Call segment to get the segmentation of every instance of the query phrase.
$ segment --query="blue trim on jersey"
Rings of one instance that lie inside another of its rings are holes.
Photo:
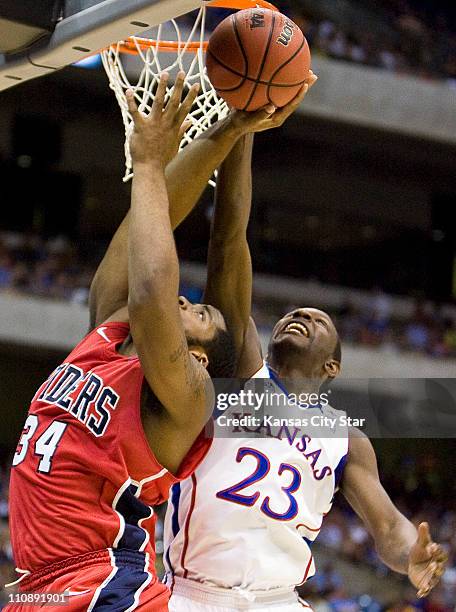
[[[180,499],[181,491],[181,487],[180,483],[177,483],[172,486],[171,499],[173,506],[172,524],[172,528],[173,536],[176,537],[180,530],[178,514]]]
[[[131,484],[123,493],[117,502],[115,510],[122,515],[125,521],[125,527],[124,532],[116,548],[119,549],[127,549],[139,551],[144,542],[147,537],[147,533],[144,528],[139,526],[139,520],[151,517],[151,508],[145,504],[138,498],[135,495],[138,489],[137,485]]]
[[[315,541],[314,539],[313,541],[305,537],[303,537],[303,539],[307,544],[310,547],[308,548],[312,548],[313,545]]]
[[[135,602],[135,595],[138,591],[151,576],[144,570],[146,562],[146,553],[136,551],[124,550],[112,550],[115,564],[117,571],[113,577],[101,590],[93,608],[93,612],[123,612],[131,607]]]
[[[347,462],[348,457],[348,453],[342,457],[339,462],[334,472],[335,482],[335,488],[336,490],[339,486],[343,473],[345,467]]]
[[[270,367],[266,362],[266,365],[271,379],[280,389],[287,397],[289,397],[289,393],[283,383],[280,379]],[[298,404],[298,406],[304,409],[309,409],[318,408],[322,412],[322,408],[320,404],[311,405],[305,406]]]
[[[181,487],[180,483],[175,483],[171,488],[171,498],[170,500],[173,506],[173,512],[171,520],[171,526],[172,530],[173,538],[176,538],[180,530],[179,519],[178,515],[179,511],[179,507],[181,491]],[[167,548],[165,554],[165,558],[169,571],[174,572],[170,559],[170,553],[171,543]]]

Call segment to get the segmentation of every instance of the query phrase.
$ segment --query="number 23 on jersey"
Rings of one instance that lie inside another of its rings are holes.
[[[282,477],[286,486],[280,486],[284,496],[284,503],[288,502],[288,506],[284,512],[280,512],[271,507],[271,501],[270,496],[262,496],[261,492],[258,490],[250,495],[242,494],[241,491],[263,480],[271,470],[271,466],[268,457],[258,450],[247,447],[240,447],[237,453],[236,462],[241,463],[245,457],[250,456],[256,459],[257,464],[255,469],[249,476],[227,488],[218,492],[215,497],[232,503],[236,503],[248,507],[253,507],[258,503],[262,513],[271,518],[280,521],[288,521],[293,519],[298,513],[298,503],[293,494],[297,492],[301,484],[301,475],[297,468],[287,463],[281,463],[278,469],[278,477]],[[286,484],[287,480],[290,481],[291,474],[291,482]]]

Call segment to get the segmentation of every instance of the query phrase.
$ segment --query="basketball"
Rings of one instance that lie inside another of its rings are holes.
[[[278,107],[283,107],[295,97],[308,77],[311,59],[309,46],[300,28],[285,15],[269,9],[254,8],[239,11],[223,20],[214,31],[209,40],[206,57],[207,74],[216,91],[231,107],[246,111],[254,111],[270,103]]]

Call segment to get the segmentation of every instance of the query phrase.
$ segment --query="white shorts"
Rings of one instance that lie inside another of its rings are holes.
[[[285,589],[275,589],[270,592],[261,593],[230,589],[224,589],[213,587],[189,580],[175,577],[170,600],[168,606],[169,612],[236,612],[240,610],[254,610],[258,612],[268,612],[273,609],[279,612],[312,612],[311,607],[305,602],[299,599],[296,592]]]

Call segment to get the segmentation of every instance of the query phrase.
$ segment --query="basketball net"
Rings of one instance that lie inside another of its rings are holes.
[[[189,14],[185,19],[185,26],[174,19],[157,26],[148,31],[148,38],[131,37],[124,41],[117,42],[101,52],[102,61],[109,80],[110,87],[114,92],[121,110],[125,131],[125,149],[126,169],[123,181],[127,181],[133,177],[132,161],[129,143],[133,127],[133,121],[129,112],[125,92],[129,89],[133,90],[136,102],[140,111],[146,114],[150,112],[161,73],[166,72],[170,73],[170,82],[165,97],[165,103],[171,95],[174,77],[182,69],[186,74],[184,92],[195,83],[200,83],[200,90],[188,118],[192,124],[183,137],[179,148],[183,148],[217,121],[226,117],[229,112],[228,106],[218,95],[207,77],[204,56],[207,47],[206,32],[206,24],[207,10],[213,7],[236,9],[259,7],[259,6],[276,10],[274,6],[263,0],[216,0],[205,4],[199,9],[192,23]]]

